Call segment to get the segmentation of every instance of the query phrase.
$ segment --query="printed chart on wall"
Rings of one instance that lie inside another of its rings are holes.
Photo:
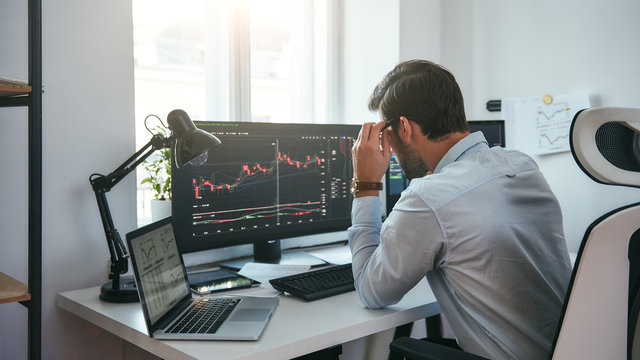
[[[551,154],[570,150],[569,139],[570,126],[574,116],[578,111],[590,107],[589,94],[583,93],[575,94],[548,95],[533,97],[503,99],[501,104],[503,116],[505,120],[507,147],[514,148],[533,155]]]

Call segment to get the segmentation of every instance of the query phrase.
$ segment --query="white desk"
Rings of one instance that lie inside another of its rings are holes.
[[[115,304],[103,302],[98,299],[99,287],[95,287],[61,293],[57,297],[58,306],[94,324],[155,355],[165,359],[238,359],[275,360],[288,359],[374,334],[407,323],[440,313],[440,309],[425,279],[423,279],[400,303],[382,310],[369,310],[363,307],[355,291],[307,303],[294,297],[281,295],[279,305],[259,341],[252,342],[218,341],[162,341],[151,338],[148,335],[139,303],[125,304]]]

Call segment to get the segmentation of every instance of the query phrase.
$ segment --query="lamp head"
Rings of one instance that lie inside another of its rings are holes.
[[[197,128],[185,111],[177,109],[170,112],[167,118],[168,124],[175,138],[175,164],[178,169],[185,164],[200,165],[204,164],[207,160],[209,151],[221,144],[221,141],[215,136]]]

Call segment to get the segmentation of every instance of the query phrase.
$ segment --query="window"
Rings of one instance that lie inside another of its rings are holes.
[[[172,109],[182,108],[195,120],[234,120],[272,122],[328,122],[334,102],[329,94],[335,94],[335,70],[330,68],[337,56],[334,23],[335,1],[318,0],[184,0],[179,2],[166,0],[133,0],[135,103],[137,147],[149,142],[150,135],[144,127],[143,119],[150,114],[155,114],[164,119]],[[138,185],[138,218],[140,223],[148,222],[151,217],[148,203],[153,196],[145,186]],[[158,126],[157,120],[149,119],[149,127]],[[138,183],[147,175],[138,170]]]

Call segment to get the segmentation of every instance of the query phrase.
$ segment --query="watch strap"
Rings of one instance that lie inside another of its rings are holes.
[[[359,192],[364,191],[379,191],[383,189],[383,187],[382,182],[362,182],[358,180],[355,178],[352,179],[351,188],[351,192],[354,197],[356,197]]]
[[[372,190],[377,190],[379,191],[383,189],[383,185],[382,182],[361,182],[356,180],[356,184],[357,188],[359,191]]]

